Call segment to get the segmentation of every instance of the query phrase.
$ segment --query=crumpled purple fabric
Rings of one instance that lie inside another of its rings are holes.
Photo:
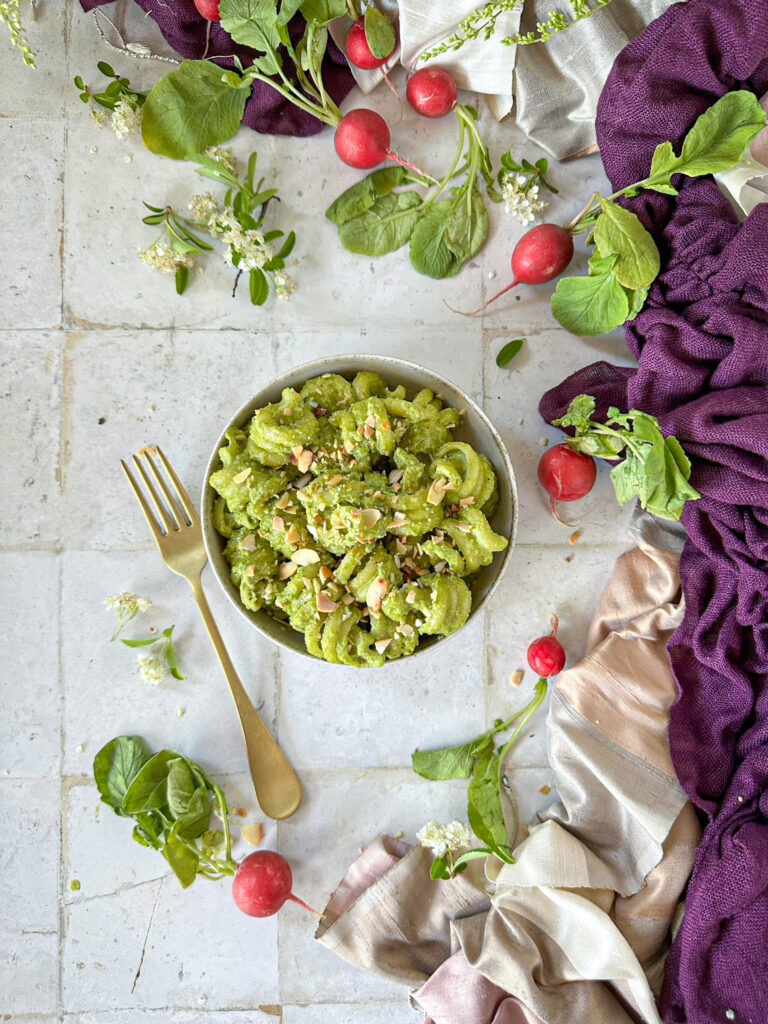
[[[686,616],[667,648],[681,695],[672,710],[669,734],[674,764],[683,788],[708,821],[688,889],[685,915],[669,957],[661,1010],[665,1021],[695,1023],[768,1021],[768,204],[758,205],[742,224],[712,179],[682,179],[678,199],[647,192],[627,202],[654,235],[661,251],[662,270],[640,315],[626,329],[627,343],[640,364],[634,371],[599,363],[586,367],[543,396],[539,410],[548,422],[560,415],[578,392],[597,395],[601,415],[609,404],[643,409],[657,416],[665,433],[675,433],[693,460],[692,481],[703,497],[686,505],[682,520],[688,535],[680,566]],[[768,0],[693,0],[671,8],[621,52],[603,91],[597,113],[598,142],[608,176],[617,189],[646,175],[654,147],[663,140],[679,141],[703,109],[732,88],[749,88],[761,97],[768,89]]]
[[[305,137],[319,133],[325,127],[322,122],[293,105],[274,89],[264,83],[255,82],[244,112],[242,123],[261,133],[280,134]],[[198,12],[192,0],[135,0],[139,7],[154,19],[167,42],[182,58],[201,59],[205,51],[206,21]],[[338,105],[350,91],[354,82],[343,54],[330,39],[323,64],[323,76],[328,94]],[[246,67],[251,63],[255,50],[234,43],[218,23],[212,22],[208,56],[238,54]],[[81,6],[86,12],[113,2],[113,0],[80,0]],[[290,22],[291,38],[300,36],[303,20],[299,14]],[[232,69],[235,63],[231,60],[220,60],[216,62],[220,67]]]

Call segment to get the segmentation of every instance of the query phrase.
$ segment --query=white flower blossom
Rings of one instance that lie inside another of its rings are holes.
[[[136,133],[141,128],[142,110],[140,106],[133,107],[132,102],[123,95],[113,110],[110,121],[110,126],[119,139],[124,140]]]
[[[231,147],[225,147],[218,145],[214,145],[205,150],[205,155],[219,163],[223,168],[232,174],[235,174],[237,167],[236,161]]]
[[[221,239],[229,248],[222,253],[225,262],[242,270],[261,269],[274,255],[274,251],[271,245],[265,242],[263,232],[257,229],[243,229],[239,223],[228,217],[226,229],[221,233]],[[236,254],[240,258],[236,264],[234,259]]]
[[[90,115],[96,123],[98,127],[103,127],[107,119],[107,114],[104,109],[91,106],[90,109]]]
[[[144,681],[152,685],[159,685],[168,675],[168,669],[161,659],[153,656],[139,655],[137,660],[141,676]]]
[[[524,175],[511,173],[506,175],[502,185],[502,194],[506,209],[525,226],[533,222],[540,213],[544,210],[546,205],[539,197],[539,184],[528,185],[529,179]]]
[[[162,240],[157,240],[145,249],[139,248],[138,253],[139,259],[147,265],[166,274],[174,274],[179,267],[192,267],[194,263],[194,254],[175,252],[168,243]]]
[[[105,600],[105,607],[117,609],[118,617],[111,639],[114,640],[119,634],[127,623],[131,621],[136,615],[147,610],[152,604],[151,600],[130,592],[123,592],[109,596]]]
[[[431,849],[435,856],[441,857],[460,848],[469,846],[472,841],[472,832],[462,823],[455,820],[445,825],[441,825],[433,820],[429,820],[422,829],[417,832],[416,837],[420,845]]]
[[[282,299],[289,298],[296,290],[296,285],[291,276],[281,269],[274,272],[274,283],[277,296]]]
[[[199,225],[213,229],[216,225],[217,219],[222,215],[222,208],[216,201],[210,192],[193,195],[189,204],[189,209],[192,211],[194,219]]]

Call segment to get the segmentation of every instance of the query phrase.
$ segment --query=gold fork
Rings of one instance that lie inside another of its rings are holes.
[[[207,561],[200,520],[186,491],[161,449],[157,447],[143,449],[133,457],[133,463],[154,506],[156,516],[152,511],[144,493],[125,462],[121,460],[122,467],[145,516],[163,559],[170,569],[187,580],[191,587],[199,610],[227,678],[240,720],[251,774],[258,801],[264,813],[275,819],[283,819],[293,814],[300,805],[302,794],[298,778],[249,699],[230,659],[205,597],[201,583],[201,573]],[[155,453],[172,486],[173,494],[152,457]],[[143,455],[154,479],[154,485],[139,456]],[[162,501],[155,484],[162,495]]]

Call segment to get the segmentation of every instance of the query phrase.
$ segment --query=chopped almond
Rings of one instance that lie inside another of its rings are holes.
[[[394,484],[400,481],[404,474],[404,470],[400,469],[394,469],[389,472],[388,477],[388,481],[390,484]]]
[[[294,482],[294,487],[300,490],[310,483],[312,479],[312,473],[306,473],[303,475]]]
[[[413,604],[416,596],[415,591],[411,590],[406,594],[405,601],[409,604]]]
[[[252,471],[251,467],[248,467],[235,475],[233,478],[233,482],[239,484],[243,482],[251,475]]]
[[[243,825],[241,829],[241,838],[251,846],[258,847],[261,843],[263,839],[263,826],[261,822]]]
[[[459,500],[459,506],[464,507],[472,505],[474,502],[474,496],[469,496]]]
[[[286,534],[286,539],[288,543],[292,545],[300,543],[301,539],[301,534],[293,523],[288,530]]]
[[[292,447],[291,452],[298,460],[298,458],[304,450],[302,445],[297,445]]]
[[[459,522],[455,524],[457,529],[463,532],[467,533],[471,532],[471,527],[468,523]]]
[[[389,584],[384,576],[379,576],[369,586],[366,597],[366,603],[369,608],[375,612],[379,610],[382,602],[389,589]]]
[[[409,637],[413,635],[414,631],[413,627],[407,623],[402,623],[397,627],[397,631],[401,633],[404,636]]]
[[[303,449],[301,454],[297,458],[297,467],[301,473],[306,473],[314,461],[315,457],[313,452],[308,449]]]
[[[316,603],[318,611],[322,613],[332,613],[338,608],[338,604],[331,599],[328,595],[321,591],[316,596]]]
[[[386,638],[375,641],[374,646],[378,653],[383,653],[391,643],[391,638]]]
[[[352,441],[345,441],[343,446],[347,454],[351,454],[354,450],[355,446]]]
[[[449,482],[445,477],[439,477],[433,481],[427,494],[427,502],[434,505],[441,504],[445,492],[448,488]]]
[[[285,524],[283,518],[279,516],[275,515],[272,522],[272,526],[275,531],[281,532],[285,532]]]
[[[320,557],[317,551],[312,549],[304,548],[293,552],[292,559],[298,566],[308,566],[316,563],[320,561]]]
[[[249,534],[240,541],[240,547],[242,550],[251,551],[251,552],[255,550],[255,536],[252,532],[251,534]]]
[[[336,474],[330,478],[328,482],[328,486],[337,486],[342,481],[343,477],[339,474]]]
[[[277,503],[276,507],[284,511],[288,505],[290,500],[290,496],[288,491],[285,491],[281,496]]]
[[[293,560],[280,564],[278,568],[278,577],[281,581],[289,578],[298,570],[298,566]]]
[[[378,508],[369,508],[364,510],[363,509],[361,520],[363,526],[367,529],[373,528],[383,515]]]
[[[321,566],[319,570],[319,575],[321,579],[324,583],[328,581],[333,578],[333,573],[325,566]]]
[[[510,682],[515,686],[519,686],[523,680],[524,674],[524,670],[518,669],[511,673],[510,678]]]
[[[375,429],[376,428],[368,423],[366,423],[363,428],[363,435],[367,440],[374,436]]]
[[[252,563],[245,567],[244,573],[246,577],[253,577],[255,573],[255,567]]]

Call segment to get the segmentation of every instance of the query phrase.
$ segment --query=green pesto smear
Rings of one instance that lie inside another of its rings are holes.
[[[376,666],[413,653],[423,635],[448,635],[461,627],[470,615],[472,576],[509,543],[493,531],[488,520],[498,501],[497,477],[489,460],[466,443],[453,440],[451,431],[459,425],[460,413],[427,388],[408,401],[404,386],[389,388],[379,375],[365,370],[350,380],[332,373],[308,380],[299,392],[286,387],[279,402],[257,410],[248,426],[228,431],[220,455],[222,467],[209,480],[217,493],[213,513],[215,528],[228,539],[224,552],[244,606],[255,611],[263,609],[303,634],[308,652],[326,661],[359,667]]]

